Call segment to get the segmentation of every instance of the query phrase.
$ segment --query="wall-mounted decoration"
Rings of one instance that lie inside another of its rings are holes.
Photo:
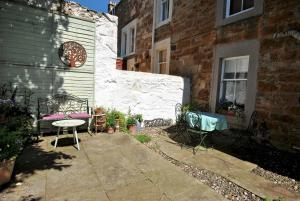
[[[63,63],[71,68],[81,67],[85,63],[87,58],[87,54],[85,48],[80,44],[76,42],[72,41],[69,41],[62,44],[59,49],[59,56],[61,60]]]
[[[275,33],[273,36],[273,38],[276,39],[287,37],[291,37],[290,36],[298,40],[300,40],[300,32],[299,32],[295,30],[288,30],[290,31]]]

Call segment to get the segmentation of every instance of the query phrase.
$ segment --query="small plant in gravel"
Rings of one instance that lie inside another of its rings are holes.
[[[147,143],[151,141],[153,139],[151,137],[145,134],[140,134],[135,137],[139,142],[143,143]]]

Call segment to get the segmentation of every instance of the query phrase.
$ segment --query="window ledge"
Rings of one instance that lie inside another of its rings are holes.
[[[156,25],[156,29],[162,27],[162,26],[170,23],[172,21],[169,19],[166,20],[161,22]]]

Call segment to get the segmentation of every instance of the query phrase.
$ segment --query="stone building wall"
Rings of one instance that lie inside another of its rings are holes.
[[[275,33],[293,30],[300,32],[300,0],[294,0],[283,1],[277,0],[264,0],[263,5],[263,14],[258,16],[251,17],[232,23],[222,26],[217,26],[216,21],[217,0],[211,0],[187,1],[185,0],[173,0],[173,15],[170,23],[155,30],[155,42],[171,36],[171,51],[170,74],[189,77],[191,81],[191,97],[193,101],[203,105],[209,105],[210,98],[212,90],[212,79],[214,60],[214,55],[217,45],[233,43],[246,40],[257,39],[260,43],[260,52],[258,60],[259,64],[257,74],[257,89],[255,109],[261,113],[266,121],[268,126],[272,129],[271,134],[272,139],[278,142],[282,142],[287,145],[293,143],[300,144],[300,133],[299,128],[300,122],[300,48],[300,41],[292,37],[285,37],[278,39],[273,38]],[[142,19],[147,19],[147,23],[143,22],[138,24],[138,32],[137,41],[137,60],[142,66],[141,71],[149,72],[151,68],[151,56],[145,60],[151,52],[153,5],[152,1],[148,0],[144,1],[148,6],[140,9],[135,7],[136,16],[130,16]],[[141,2],[136,0],[122,0],[117,10],[117,15],[121,17],[121,21],[125,21],[129,18],[124,9],[129,2]],[[120,23],[118,28],[120,28],[127,23]]]
[[[127,1],[121,1],[117,6],[116,10],[116,14],[119,18],[118,33],[118,55],[120,55],[121,47],[121,31],[124,26],[134,19],[138,18],[137,25],[137,29],[136,54],[128,58],[134,58],[134,62],[139,64],[139,70],[145,72],[151,72],[151,53],[150,51],[152,42],[153,10],[153,0],[142,0],[144,1],[136,0],[129,0]]]

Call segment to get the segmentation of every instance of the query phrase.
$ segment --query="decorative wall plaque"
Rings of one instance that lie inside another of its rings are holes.
[[[87,58],[87,54],[85,48],[80,44],[76,42],[72,41],[69,41],[62,44],[59,49],[59,56],[62,62],[66,65],[72,68],[81,67],[85,63]]]

